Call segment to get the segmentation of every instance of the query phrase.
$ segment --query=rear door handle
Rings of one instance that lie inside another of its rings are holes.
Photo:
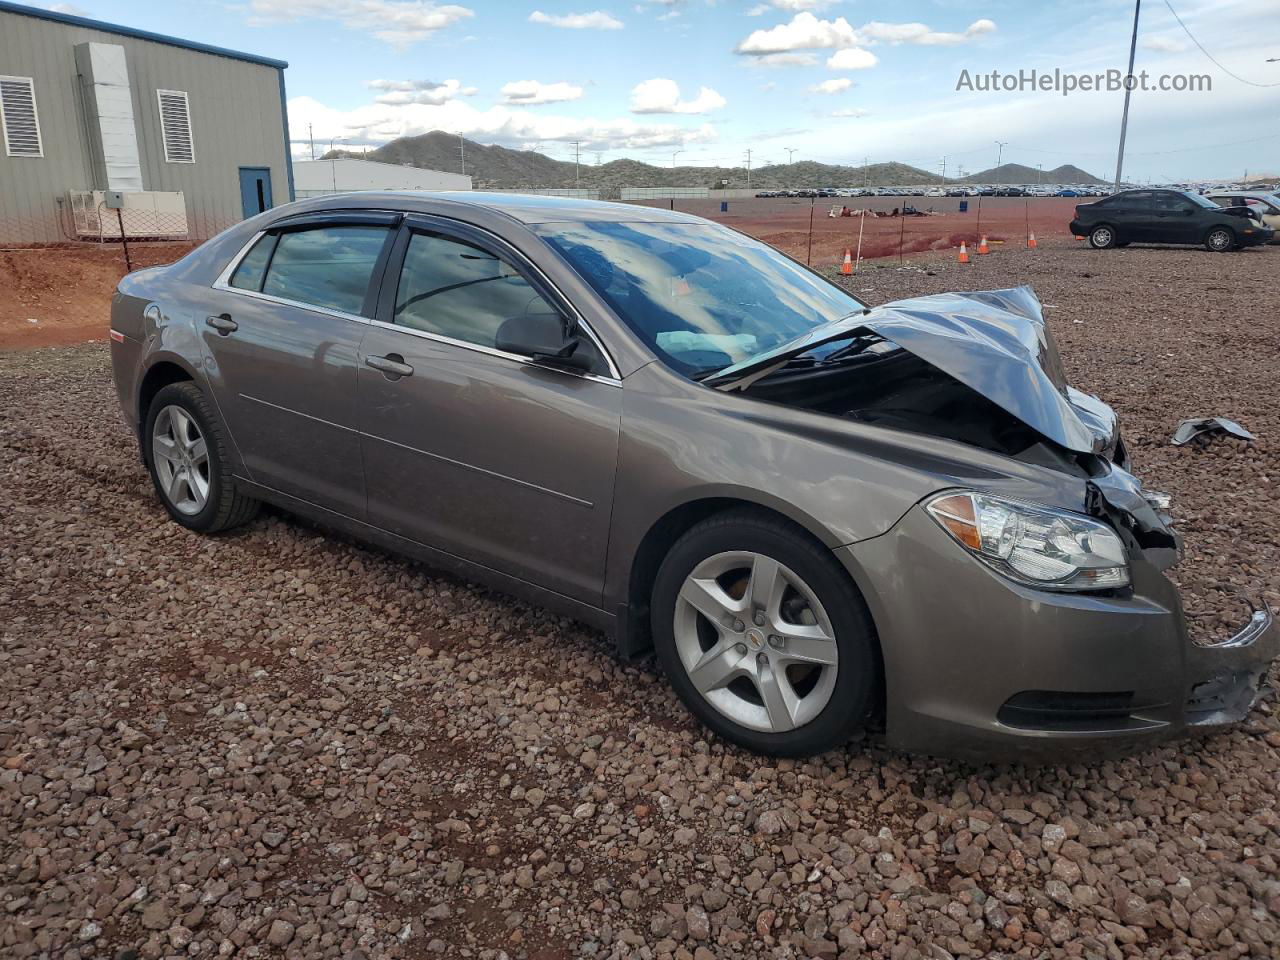
[[[404,361],[403,357],[397,354],[391,354],[386,356],[366,356],[365,361],[366,365],[383,373],[390,379],[396,379],[411,376],[415,369]]]
[[[214,329],[222,336],[226,336],[238,329],[238,324],[227,314],[215,316],[208,316],[206,319],[206,325]]]

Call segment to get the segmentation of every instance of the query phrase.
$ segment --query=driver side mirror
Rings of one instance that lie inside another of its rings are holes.
[[[569,321],[557,313],[536,313],[508,319],[501,324],[495,338],[495,347],[502,351],[527,356],[537,362],[553,367],[585,372],[591,370],[592,362],[588,352],[579,350],[581,342]]]

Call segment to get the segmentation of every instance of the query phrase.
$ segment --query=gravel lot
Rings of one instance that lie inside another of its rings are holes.
[[[1280,955],[1280,719],[1269,702],[1231,733],[1166,746],[1131,759],[1064,768],[978,767],[904,756],[865,744],[806,763],[766,761],[711,741],[686,716],[651,665],[618,666],[598,635],[567,621],[270,513],[234,535],[199,539],[164,519],[117,413],[104,346],[0,354],[0,957],[105,957],[696,957],[1272,957]],[[1275,249],[1219,257],[1192,250],[1087,251],[1067,245],[997,252],[964,270],[943,256],[864,270],[851,284],[873,302],[921,292],[1033,283],[1045,302],[1074,381],[1120,408],[1140,474],[1172,495],[1189,547],[1179,574],[1198,637],[1221,638],[1245,619],[1245,592],[1280,606],[1280,520],[1273,505],[1280,448],[1280,360],[1274,302]],[[1176,421],[1198,413],[1233,416],[1261,438],[1180,451],[1166,445]]]

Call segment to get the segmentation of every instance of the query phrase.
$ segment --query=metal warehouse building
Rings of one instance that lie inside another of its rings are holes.
[[[284,62],[0,0],[0,118],[4,148],[0,155],[0,243],[47,243],[75,239],[115,239],[124,236],[206,238],[227,226],[293,197],[285,101]]]
[[[472,178],[466,175],[396,164],[391,164],[357,158],[334,158],[328,159],[294,161],[293,165],[297,197],[301,198],[342,192],[376,190],[472,190]]]

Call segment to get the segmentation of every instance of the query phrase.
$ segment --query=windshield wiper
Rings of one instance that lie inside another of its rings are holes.
[[[696,378],[700,382],[714,378],[732,369],[746,367],[764,358],[771,356],[784,357],[789,351],[801,349],[806,341],[813,339],[816,340],[808,349],[821,345],[821,330],[841,324],[855,317],[864,316],[871,312],[870,306],[864,308],[822,323],[773,348],[758,353],[741,361],[724,366],[710,373],[703,374],[701,370]]]

